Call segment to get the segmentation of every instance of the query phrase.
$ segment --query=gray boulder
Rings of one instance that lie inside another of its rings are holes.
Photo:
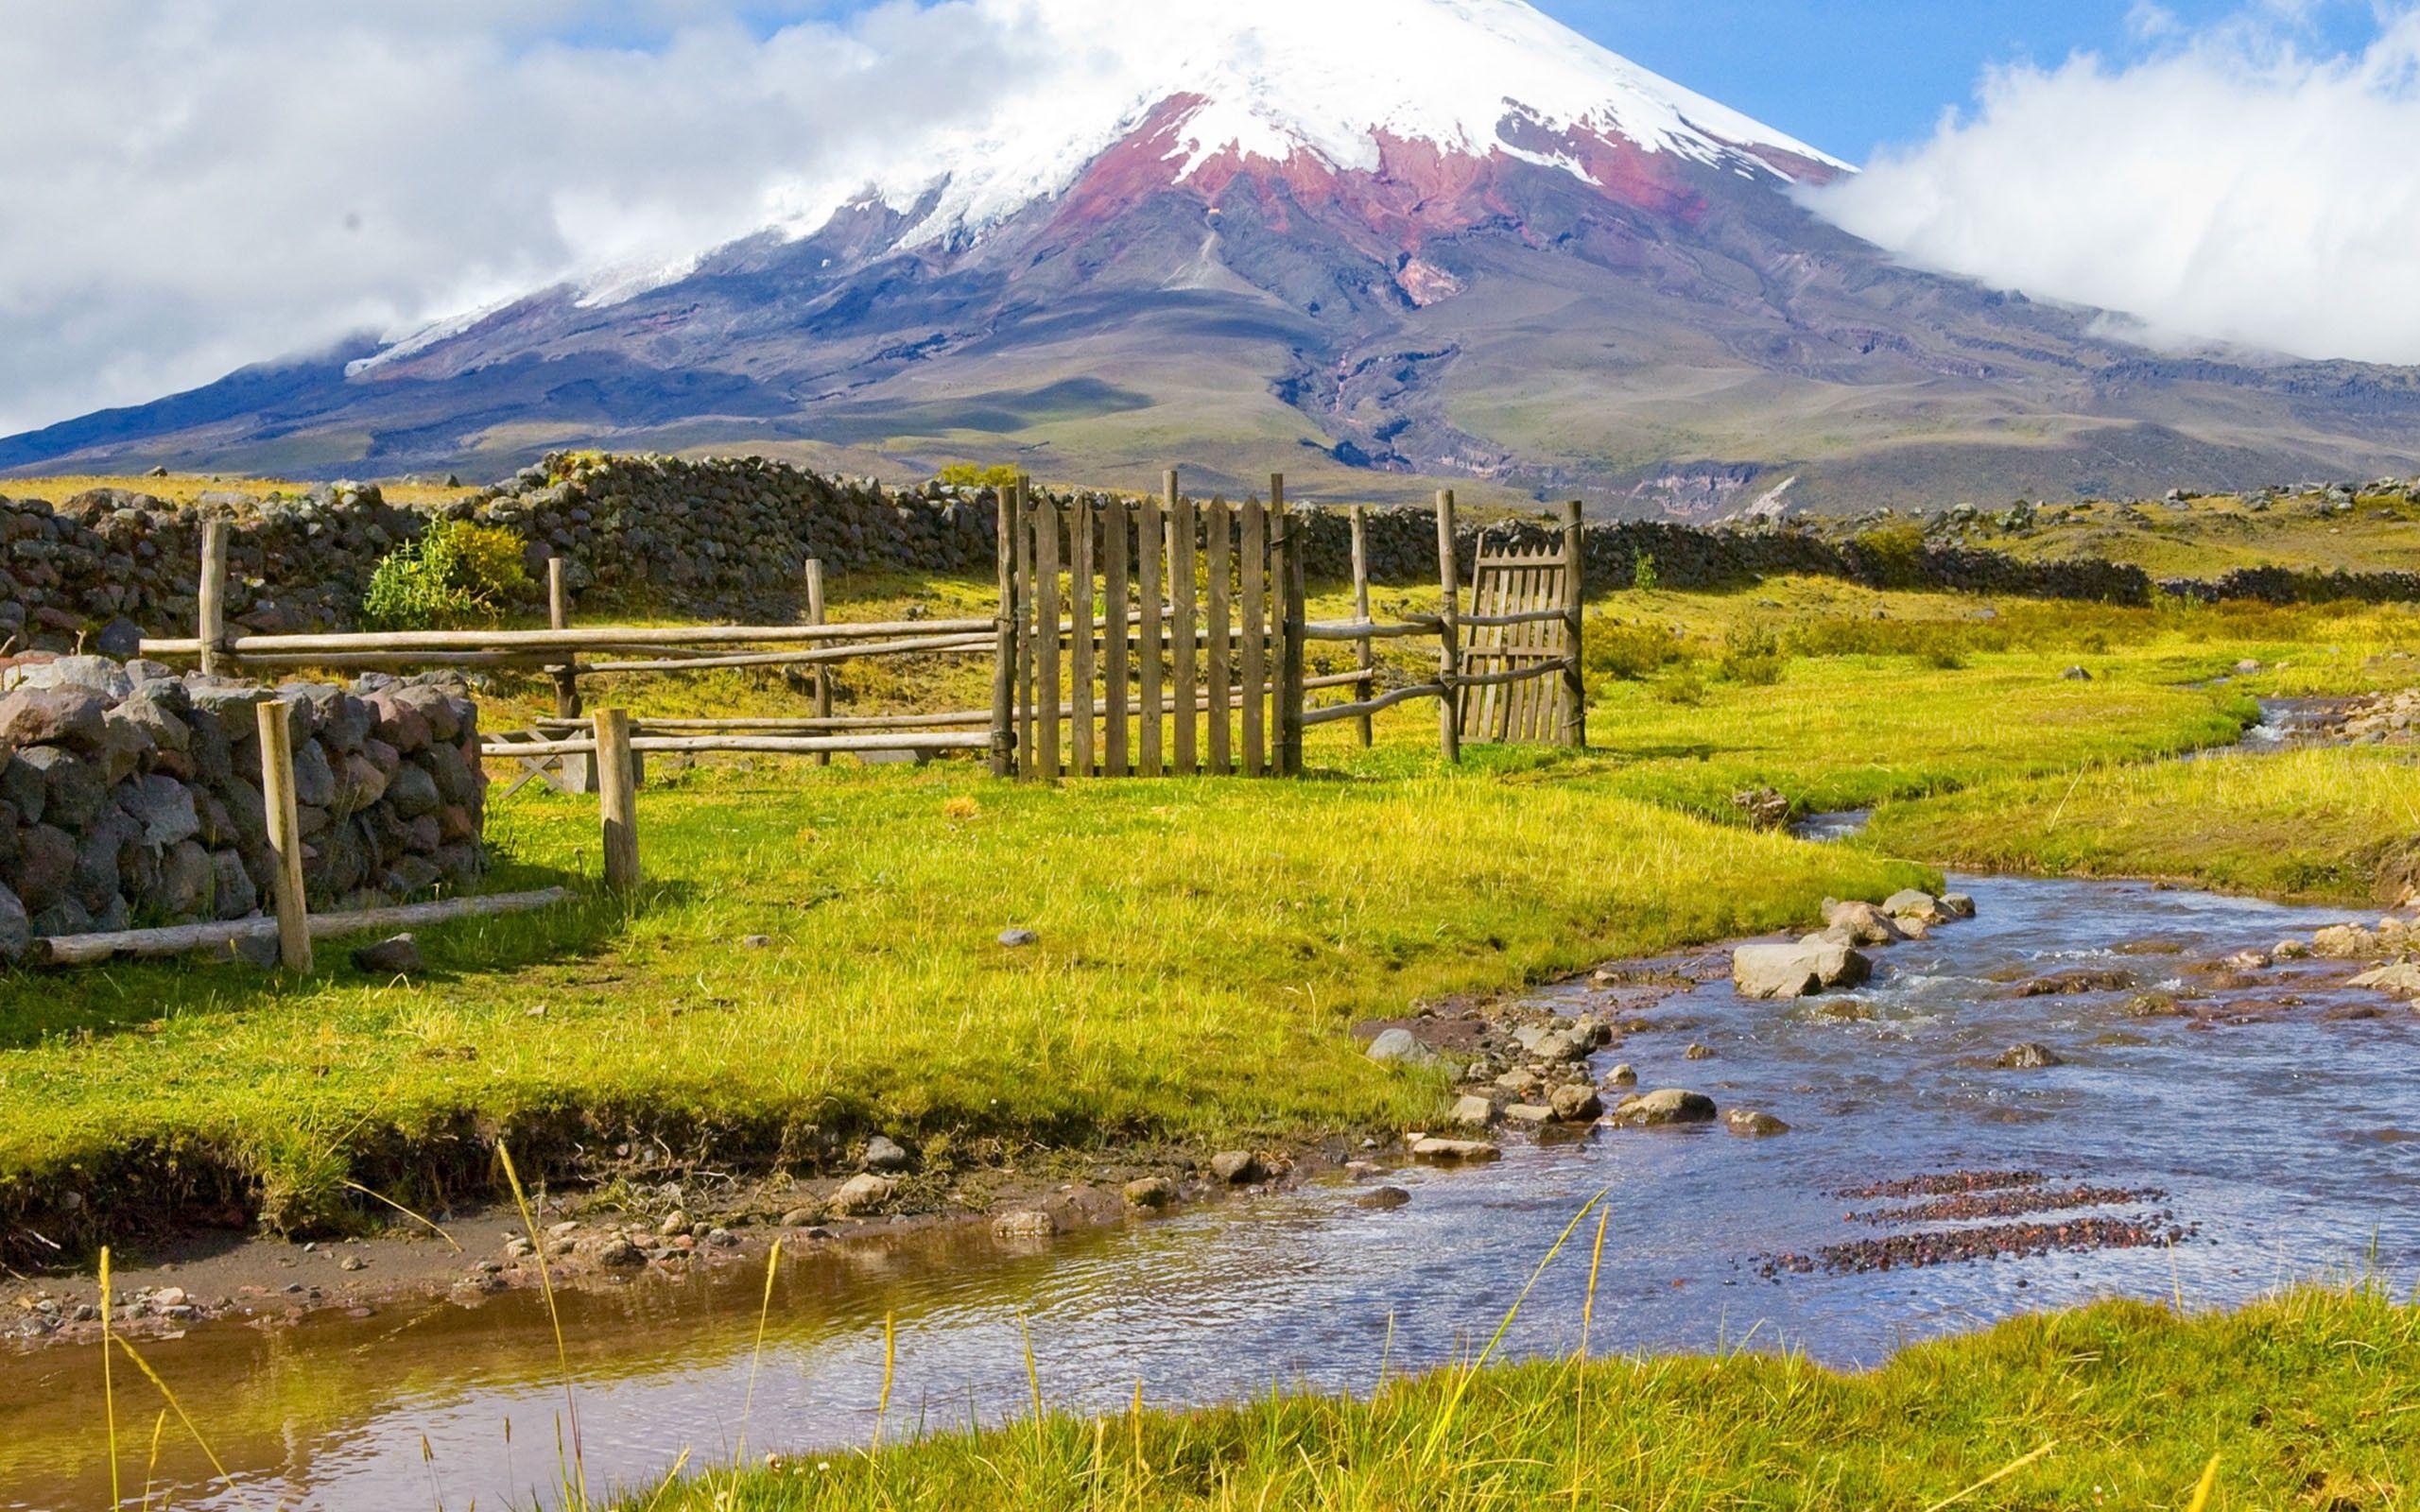
[[[1378,1035],[1367,1048],[1367,1058],[1383,1063],[1425,1064],[1435,1058],[1434,1053],[1408,1029],[1396,1027],[1388,1029]]]
[[[25,905],[15,891],[0,883],[0,960],[13,961],[21,958],[29,947],[32,937],[31,919]]]
[[[1742,998],[1760,1001],[1785,1000],[1811,996],[1825,990],[1860,985],[1872,977],[1872,960],[1851,946],[1818,936],[1797,943],[1741,946],[1735,954],[1733,978],[1736,991]]]
[[[1697,1092],[1674,1089],[1668,1089],[1625,1100],[1615,1108],[1614,1117],[1617,1122],[1642,1126],[1659,1126],[1712,1123],[1718,1116],[1718,1107],[1711,1098]]]
[[[0,744],[21,749],[41,746],[61,746],[84,752],[98,750],[103,737],[105,716],[111,701],[101,694],[84,687],[50,685],[22,688],[0,698]]]

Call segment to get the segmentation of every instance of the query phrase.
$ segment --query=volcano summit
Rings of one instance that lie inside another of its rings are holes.
[[[1851,166],[1630,63],[1516,0],[975,0],[970,11],[1057,60],[1049,90],[997,89],[997,106],[901,143],[871,182],[840,198],[794,196],[760,233],[662,266],[618,268],[403,336],[246,370],[195,392],[0,441],[0,470],[176,465],[325,474],[504,469],[562,446],[762,452],[827,467],[914,476],[954,460],[1011,461],[1048,478],[1144,487],[1169,464],[1229,486],[1279,467],[1313,494],[1389,499],[1453,480],[1482,494],[1586,494],[1602,512],[1718,517],[1771,498],[1817,508],[2262,484],[2420,468],[2420,379],[2411,370],[2214,351],[2182,355],[2127,342],[2120,320],[1902,267],[1809,208]]]

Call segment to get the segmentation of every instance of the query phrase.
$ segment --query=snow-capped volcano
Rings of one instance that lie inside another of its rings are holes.
[[[1640,149],[1789,180],[1843,172],[1848,164],[1632,63],[1518,0],[976,0],[977,14],[1055,60],[1049,93],[1036,97],[1005,81],[999,112],[975,128],[947,131],[881,175],[873,196],[900,212],[929,204],[905,238],[912,244],[982,232],[1032,203],[1066,193],[1105,154],[1144,132],[1180,184],[1222,157],[1288,165],[1305,156],[1331,172],[1377,172],[1390,146],[1423,146],[1442,156],[1508,156],[1589,179],[1582,157],[1551,147],[1564,137],[1623,141]]]
[[[1519,0],[921,0],[984,30],[1022,63],[994,77],[937,78],[929,129],[880,143],[880,158],[769,193],[758,233],[660,266],[618,268],[327,358],[249,370],[195,393],[0,442],[0,470],[183,465],[363,475],[502,469],[561,446],[768,452],[822,466],[911,477],[954,461],[1011,462],[1055,481],[1152,487],[1168,465],[1229,489],[1283,468],[1305,497],[1415,498],[1442,478],[1496,496],[1588,494],[1600,510],[1720,515],[1783,490],[1802,508],[2103,493],[2408,472],[2420,463],[2420,381],[2405,369],[2159,357],[2113,338],[2095,312],[2052,308],[1906,268],[1806,212],[1793,191],[1853,170],[1838,160],[1621,59]]]

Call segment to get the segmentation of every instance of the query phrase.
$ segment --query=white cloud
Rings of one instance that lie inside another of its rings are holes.
[[[1946,117],[1929,143],[1877,162],[1862,176],[1807,197],[1820,213],[1915,265],[2134,316],[2164,338],[2234,342],[2307,356],[2420,364],[2420,12],[2402,6],[2381,12],[2379,37],[2358,56],[2312,57],[2295,43],[2303,5],[2278,0],[2216,28],[2187,34],[2156,4],[2137,8],[2135,32],[2159,50],[2125,64],[2083,55],[2055,69],[2017,66],[1988,75],[1972,115]]]
[[[267,354],[318,349],[353,331],[395,331],[614,260],[666,257],[732,237],[870,172],[899,131],[990,104],[968,81],[1001,76],[1013,51],[965,0],[921,6],[894,0],[844,26],[795,18],[831,8],[809,0],[385,0],[374,6],[306,0],[8,0],[0,78],[0,435],[197,385]],[[786,26],[769,39],[730,20],[735,9]]]

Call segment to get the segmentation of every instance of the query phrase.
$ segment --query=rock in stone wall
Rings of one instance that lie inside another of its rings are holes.
[[[476,706],[453,679],[366,679],[351,690],[315,684],[272,689],[175,674],[152,662],[36,656],[0,666],[0,956],[19,954],[29,937],[246,918],[262,912],[272,883],[255,706],[279,700],[292,725],[307,895],[316,909],[369,907],[475,880],[485,866],[481,842],[485,782],[478,760]]]

